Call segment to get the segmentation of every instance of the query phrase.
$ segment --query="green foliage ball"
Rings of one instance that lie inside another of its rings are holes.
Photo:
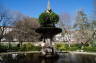
[[[39,17],[39,23],[42,24],[56,24],[59,20],[59,16],[53,12],[43,12]]]

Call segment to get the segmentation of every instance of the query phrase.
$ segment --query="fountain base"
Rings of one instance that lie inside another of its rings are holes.
[[[44,55],[42,54],[40,54],[40,58],[51,59],[58,59],[59,57],[59,55],[55,53],[55,54],[48,53]]]
[[[45,58],[58,58],[60,56],[55,52],[53,47],[44,47],[42,50],[41,55],[40,53],[40,57]]]

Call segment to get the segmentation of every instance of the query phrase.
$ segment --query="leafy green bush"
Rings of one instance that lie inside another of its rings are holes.
[[[71,47],[76,47],[80,49],[82,46],[82,44],[72,44]]]
[[[91,42],[91,43],[93,47],[96,47],[96,41],[95,41]]]
[[[7,43],[8,49],[8,50],[12,50],[17,51],[18,49],[18,47],[17,46],[13,46],[10,42],[8,45]]]
[[[8,48],[8,46],[6,45],[0,44],[0,52],[7,52]]]
[[[0,47],[0,52],[4,52],[11,51],[18,51],[20,49],[16,46],[13,46],[13,45],[9,43],[10,44],[3,45],[5,44],[1,44]]]
[[[76,47],[72,47],[68,48],[69,51],[73,51],[80,50],[80,48]]]
[[[96,47],[92,47],[88,46],[90,47],[84,47],[83,50],[89,52],[96,52]]]
[[[80,50],[81,49],[81,45],[79,44],[72,44],[69,48],[68,44],[64,44],[60,43],[61,44],[56,44],[55,46],[57,50],[66,51],[73,51]]]
[[[63,51],[68,49],[68,45],[66,44],[59,43],[61,44],[56,44],[55,47],[57,50]]]
[[[20,51],[26,51],[26,44],[25,44],[20,47]]]
[[[29,43],[27,44],[23,44],[20,48],[21,51],[40,51],[41,49],[41,47],[39,46],[34,46],[33,44]]]
[[[0,52],[15,51],[40,51],[41,49],[41,47],[39,46],[35,46],[30,43],[26,44],[24,44],[20,47],[16,46],[12,46],[12,44],[8,43],[10,44],[5,45],[1,44],[0,47]]]
[[[0,44],[0,52],[7,52],[9,50],[10,51],[14,50],[12,51],[20,51],[18,50],[23,51],[40,51],[41,49],[41,47],[39,46],[35,46],[32,44],[31,43],[23,44],[20,48],[16,46],[12,46],[12,44],[8,43],[10,44],[4,45],[5,44]],[[81,46],[80,44],[71,44],[71,47],[68,46],[68,44],[60,43],[59,44],[55,44],[55,48],[60,51],[72,51],[81,50]],[[85,45],[82,49],[83,50],[89,52],[96,52],[96,47],[86,46]]]

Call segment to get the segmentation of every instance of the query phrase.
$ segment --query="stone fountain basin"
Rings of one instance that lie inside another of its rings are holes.
[[[62,29],[55,27],[41,27],[37,29],[36,32],[43,35],[48,36],[53,36],[57,34],[62,32]]]

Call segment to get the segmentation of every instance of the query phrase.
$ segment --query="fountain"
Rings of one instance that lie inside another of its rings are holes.
[[[59,20],[59,16],[55,13],[54,13],[50,7],[50,1],[48,0],[48,7],[46,11],[42,13],[41,14],[39,17],[39,19],[40,27],[35,31],[41,35],[41,39],[43,40],[44,44],[42,48],[42,51],[41,56],[44,57],[49,58],[52,57],[50,58],[54,57],[58,57],[58,55],[54,49],[52,45],[53,37],[57,34],[63,31],[61,29],[56,27],[55,24],[57,24]]]

